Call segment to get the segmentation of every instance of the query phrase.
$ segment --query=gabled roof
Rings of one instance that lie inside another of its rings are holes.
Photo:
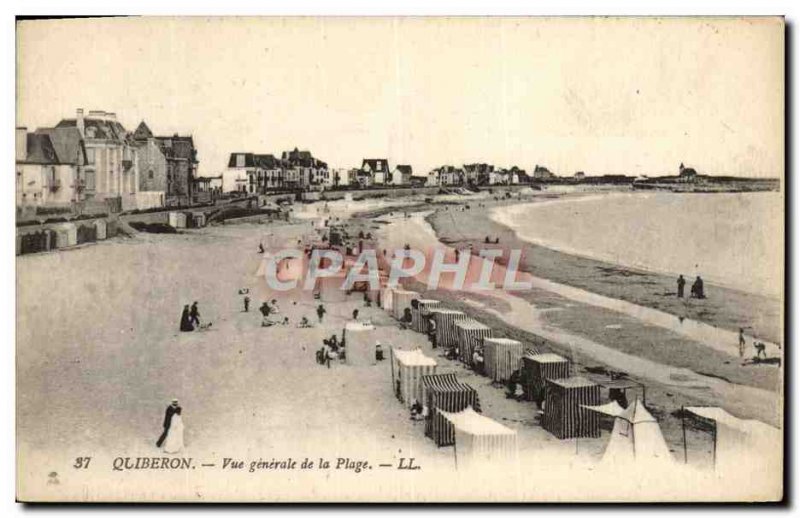
[[[160,136],[154,137],[166,158],[171,159],[185,159],[193,162],[196,161],[196,149],[195,149],[192,136],[180,136],[176,134],[170,137],[164,136]]]
[[[367,165],[371,171],[389,172],[389,164],[387,159],[383,158],[379,158],[377,159],[363,159],[362,168]]]
[[[87,163],[84,141],[76,127],[68,127],[64,128],[40,128],[36,130],[36,134],[47,135],[56,154],[58,162],[62,164],[83,165]]]
[[[146,140],[154,136],[152,132],[144,121],[142,121],[135,130],[133,134],[133,140]]]
[[[254,155],[253,160],[256,166],[266,169],[274,169],[278,168],[282,166],[282,162],[273,155],[271,154],[257,154],[259,155]]]

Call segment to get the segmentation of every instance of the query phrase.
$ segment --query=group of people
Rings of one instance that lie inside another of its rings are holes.
[[[703,281],[699,275],[698,275],[695,280],[690,289],[690,297],[693,298],[702,299],[706,298],[704,290],[704,285]],[[684,290],[686,281],[681,273],[677,280],[677,298],[684,298]]]
[[[331,361],[336,359],[343,360],[345,359],[345,342],[343,338],[340,342],[334,333],[329,339],[323,339],[323,346],[316,351],[316,360],[318,364],[326,366],[330,368]]]
[[[198,303],[196,300],[190,307],[188,304],[184,306],[180,320],[180,332],[188,332],[193,331],[197,328],[205,328],[210,327],[210,323],[205,326],[201,326],[199,314]]]

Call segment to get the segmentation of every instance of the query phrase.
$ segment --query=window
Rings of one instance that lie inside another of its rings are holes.
[[[245,165],[245,155],[239,154],[237,155],[236,156],[236,167],[244,167]]]
[[[88,148],[86,149],[87,159],[87,163],[92,165],[95,164],[95,154],[96,150],[93,148]]]
[[[148,172],[148,178],[152,180],[154,177],[154,173],[152,169],[151,168]]]

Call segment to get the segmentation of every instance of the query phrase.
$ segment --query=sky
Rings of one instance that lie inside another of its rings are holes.
[[[687,18],[639,19],[621,18],[135,18],[23,21],[17,25],[17,126],[46,127],[75,116],[76,109],[112,111],[131,132],[143,119],[157,135],[192,134],[198,151],[200,176],[213,176],[225,169],[231,152],[279,153],[294,148],[307,149],[331,167],[360,167],[363,158],[388,158],[391,166],[410,163],[418,175],[440,165],[484,162],[532,170],[538,163],[559,174],[676,174],[681,161],[703,173],[748,176],[783,176],[784,167],[784,29],[781,19]]]

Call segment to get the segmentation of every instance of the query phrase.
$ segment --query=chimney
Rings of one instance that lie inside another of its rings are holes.
[[[84,113],[83,109],[77,109],[76,118],[76,126],[82,138],[84,137],[85,133]]]
[[[27,158],[27,127],[16,127],[16,161],[25,161]]]

